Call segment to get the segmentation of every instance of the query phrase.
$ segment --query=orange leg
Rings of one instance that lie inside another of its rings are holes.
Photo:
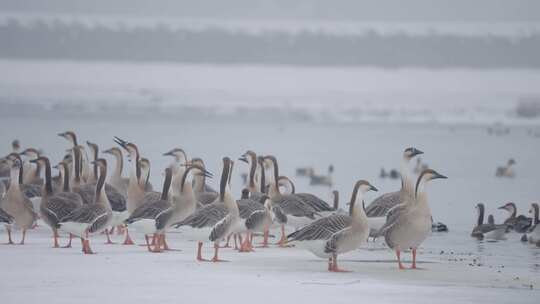
[[[334,253],[332,256],[333,263],[332,266],[331,272],[350,272],[347,270],[341,269],[338,267],[337,260],[337,254]]]
[[[223,247],[222,245],[222,248],[230,248],[229,241],[230,243],[230,239],[232,235],[233,234],[229,234],[227,237],[226,243]],[[237,249],[236,246],[236,242],[235,244],[235,249]],[[234,240],[236,241],[236,239]]]
[[[124,230],[125,230],[123,225],[119,225],[116,227],[117,233],[118,235],[122,235],[124,234]]]
[[[60,247],[58,241],[58,231],[55,229],[53,229],[53,239],[54,241],[53,248],[58,248]]]
[[[250,234],[248,231],[244,240],[241,245],[239,252],[249,252],[253,251],[253,249],[250,243]]]
[[[226,262],[226,260],[223,260],[219,259],[218,255],[219,251],[219,247],[220,248],[218,243],[215,243],[214,246],[214,257],[212,258],[212,262]]]
[[[291,247],[285,243],[287,243],[287,240],[285,232],[285,225],[281,225],[281,237],[277,245],[282,248],[289,247]]]
[[[264,230],[263,238],[263,242],[261,246],[258,247],[260,248],[268,248],[268,242],[269,232],[268,228]]]
[[[93,252],[90,246],[89,240],[87,238],[85,241],[86,246],[86,250],[88,250],[84,253],[89,254],[95,254],[95,252]]]
[[[87,248],[85,240],[82,238],[81,237],[82,252],[86,254],[87,252]]]
[[[399,269],[401,270],[405,269],[401,262],[400,257],[400,250],[398,250],[400,249],[396,250],[396,254],[398,261]]]
[[[129,234],[129,231],[126,225],[125,229],[126,233],[126,237],[124,242],[123,245],[134,245],[134,243]]]
[[[109,233],[109,234],[114,235],[115,227],[114,226],[110,228]]]
[[[153,237],[154,248],[153,252],[158,253],[162,252],[161,247],[163,243],[163,241],[164,235],[162,234],[155,233]]]
[[[202,242],[198,242],[197,257],[197,261],[207,261],[207,260],[202,258],[202,248],[203,244]]]
[[[149,236],[145,234],[145,239],[147,248],[149,252],[153,252],[153,248],[152,250],[151,245],[149,240]]]
[[[416,248],[413,248],[412,251],[412,256],[413,260],[412,264],[411,269],[417,269],[416,264]]]

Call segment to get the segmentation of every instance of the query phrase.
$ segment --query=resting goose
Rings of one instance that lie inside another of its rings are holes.
[[[431,232],[432,219],[431,212],[427,199],[425,188],[428,182],[435,179],[446,179],[447,177],[431,169],[423,170],[417,180],[413,197],[409,197],[402,203],[391,209],[388,213],[385,225],[380,229],[379,233],[385,237],[386,244],[396,252],[399,269],[404,269],[400,257],[401,250],[411,249],[413,258],[412,269],[416,269],[416,251],[418,247],[428,236]]]
[[[337,272],[342,270],[338,268],[337,261],[337,255],[343,253],[354,250],[367,240],[369,233],[369,228],[364,208],[364,202],[363,197],[366,192],[371,191],[377,191],[377,189],[365,180],[361,180],[355,183],[352,194],[349,211],[349,215],[341,215],[335,214],[317,220],[305,227],[289,235],[287,240],[307,249],[319,257],[329,259],[328,270]]]
[[[11,232],[13,228],[22,230],[22,238],[19,244],[24,245],[27,230],[33,227],[38,218],[31,201],[24,195],[19,186],[19,175],[22,164],[19,160],[7,160],[8,164],[10,167],[10,183],[9,188],[0,202],[0,208],[13,217],[13,223],[6,226],[8,234],[8,244],[14,244],[11,237]]]
[[[104,186],[107,173],[107,164],[105,159],[99,159],[91,163],[99,166],[99,175],[95,191],[94,202],[90,204],[86,204],[76,209],[66,216],[61,219],[57,226],[60,229],[81,238],[81,239],[84,254],[94,254],[90,246],[89,236],[93,234],[97,234],[107,229],[110,225],[113,217],[112,210],[105,192]]]

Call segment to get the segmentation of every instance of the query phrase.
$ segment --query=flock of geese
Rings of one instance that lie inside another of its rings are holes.
[[[288,178],[280,175],[277,157],[270,155],[261,156],[250,150],[237,159],[246,164],[249,172],[241,198],[236,199],[231,191],[231,177],[236,162],[228,157],[223,157],[218,189],[214,190],[206,181],[213,176],[201,158],[189,158],[183,149],[175,148],[162,155],[173,158],[172,163],[163,170],[164,180],[161,191],[154,191],[149,181],[150,161],[142,157],[137,144],[115,137],[116,146],[102,152],[114,158],[113,173],[108,177],[109,164],[100,154],[99,145],[87,141],[85,146],[80,144],[74,132],[69,131],[58,134],[68,141],[70,146],[62,160],[53,166],[50,159],[32,147],[20,152],[20,144],[13,142],[13,152],[0,160],[0,174],[4,176],[0,191],[0,220],[6,227],[9,244],[13,244],[13,230],[22,230],[20,244],[24,244],[27,232],[36,226],[39,218],[51,229],[54,248],[60,247],[58,237],[60,232],[68,233],[70,237],[65,247],[71,247],[73,238],[81,239],[82,253],[92,254],[91,237],[104,233],[109,244],[114,230],[125,235],[124,245],[134,244],[130,231],[134,229],[144,234],[147,251],[155,253],[171,249],[167,243],[167,232],[177,228],[185,239],[197,241],[196,260],[205,261],[202,250],[204,243],[213,244],[214,254],[210,261],[218,262],[222,241],[228,246],[230,238],[234,239],[235,249],[241,252],[253,251],[255,237],[262,236],[262,247],[269,247],[270,230],[276,229],[281,235],[276,245],[281,247],[296,246],[310,251],[317,256],[328,260],[328,271],[344,271],[338,267],[338,255],[357,249],[371,237],[381,237],[396,254],[399,269],[405,268],[401,262],[401,251],[412,250],[412,269],[416,268],[416,250],[431,232],[433,220],[426,193],[426,186],[431,180],[447,178],[433,169],[425,168],[414,178],[409,166],[412,159],[424,152],[412,147],[404,150],[401,159],[401,188],[397,191],[381,195],[366,207],[363,195],[370,191],[377,191],[376,187],[366,180],[359,180],[353,183],[352,193],[346,212],[339,207],[339,193],[334,191],[334,202],[330,204],[310,193],[297,193],[293,182]],[[480,213],[478,232],[484,234],[489,232],[483,221],[483,205],[479,205]],[[130,173],[128,178],[122,176],[125,153],[129,161]],[[538,205],[535,205],[536,220],[538,224]],[[286,227],[295,229],[287,236]],[[52,169],[58,170],[58,175],[53,176]]]

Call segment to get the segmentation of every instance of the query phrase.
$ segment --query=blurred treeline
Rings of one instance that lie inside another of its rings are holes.
[[[246,63],[269,64],[361,66],[394,67],[429,67],[433,68],[456,67],[491,68],[540,68],[540,33],[512,37],[488,35],[482,36],[465,36],[432,32],[425,35],[414,35],[405,33],[381,34],[371,30],[357,35],[346,34],[340,35],[309,31],[295,32],[264,31],[257,34],[218,28],[194,29],[176,29],[161,25],[153,27],[114,27],[99,25],[88,26],[82,23],[57,21],[53,22],[38,21],[24,24],[12,18],[0,26],[0,58],[35,59],[110,60],[139,61],[173,61],[195,63]]]

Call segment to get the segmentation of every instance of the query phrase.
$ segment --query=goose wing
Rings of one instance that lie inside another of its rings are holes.
[[[296,195],[301,198],[304,202],[311,206],[314,210],[318,212],[327,211],[333,211],[333,209],[328,203],[316,196],[312,194],[308,193],[297,193]]]
[[[350,226],[352,220],[349,215],[332,215],[322,218],[316,220],[310,224],[288,235],[289,242],[290,241],[323,240],[329,239],[333,234]]]
[[[369,217],[375,217],[386,216],[390,209],[397,205],[401,203],[400,191],[396,191],[394,192],[386,193],[378,197],[374,200],[372,202],[366,209],[366,215]]]
[[[198,228],[211,227],[217,224],[221,220],[228,214],[228,210],[224,203],[216,203],[214,204],[207,205],[199,209],[194,213],[183,220],[174,224],[173,225],[177,228],[186,225],[194,228]]]

